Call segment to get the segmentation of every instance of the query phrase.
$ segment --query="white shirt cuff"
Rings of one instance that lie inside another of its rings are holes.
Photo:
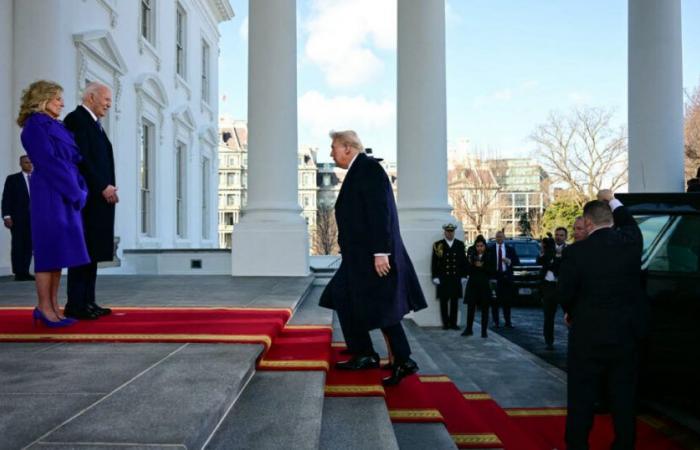
[[[612,211],[623,205],[618,199],[614,198],[608,202],[608,203]]]
[[[7,216],[3,216],[3,220],[6,219],[11,219],[11,216],[9,215],[5,215]]]
[[[391,254],[389,253],[375,253],[374,256],[388,256]]]

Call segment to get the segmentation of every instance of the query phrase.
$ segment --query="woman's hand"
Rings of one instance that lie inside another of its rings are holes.
[[[388,275],[391,268],[389,263],[389,259],[387,255],[374,255],[374,264],[375,270],[378,276],[382,277]]]

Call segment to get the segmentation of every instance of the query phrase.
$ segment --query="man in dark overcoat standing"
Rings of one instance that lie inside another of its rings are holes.
[[[10,230],[11,236],[11,256],[12,270],[15,276],[15,281],[22,281],[35,280],[29,272],[32,256],[32,245],[30,221],[30,199],[29,182],[33,168],[31,161],[27,155],[22,155],[19,160],[21,171],[7,177],[5,183],[2,196],[1,208],[4,226]]]
[[[107,86],[97,83],[89,83],[85,90],[82,104],[66,116],[64,124],[73,133],[83,159],[79,165],[80,171],[87,183],[89,192],[87,203],[82,213],[86,243],[91,262],[83,266],[73,267],[68,270],[66,316],[81,319],[95,319],[112,311],[108,308],[99,307],[95,300],[95,293],[97,270],[97,263],[101,261],[109,261],[113,260],[115,205],[119,200],[115,180],[113,149],[100,121],[107,113],[112,104],[111,91]]]
[[[570,328],[568,347],[567,419],[565,437],[568,450],[588,449],[588,436],[593,424],[594,408],[602,381],[607,387],[607,395],[615,432],[612,449],[633,449],[635,444],[635,393],[639,344],[646,333],[648,325],[649,304],[641,283],[641,262],[643,238],[636,221],[608,189],[598,193],[599,200],[588,202],[584,207],[584,221],[589,234],[586,239],[570,245],[564,253],[558,279],[557,293],[565,313],[565,318]]]
[[[434,243],[432,248],[431,267],[432,280],[436,287],[436,293],[439,300],[443,329],[461,329],[457,326],[458,306],[458,300],[463,296],[462,281],[466,278],[467,264],[466,249],[463,241],[455,238],[456,225],[449,223],[443,226],[445,238]]]
[[[364,148],[355,131],[331,132],[331,155],[337,166],[348,170],[335,205],[335,213],[338,229],[338,241],[342,256],[341,265],[321,296],[320,305],[337,310],[341,323],[345,323],[344,334],[349,334],[355,353],[351,359],[337,364],[338,369],[355,370],[379,367],[379,358],[373,347],[369,331],[380,328],[388,344],[393,373],[382,381],[386,386],[398,384],[404,377],[418,371],[417,363],[410,359],[411,350],[401,323],[402,318],[411,311],[417,311],[427,307],[416,273],[400,236],[398,216],[390,181],[378,161],[364,153]]]

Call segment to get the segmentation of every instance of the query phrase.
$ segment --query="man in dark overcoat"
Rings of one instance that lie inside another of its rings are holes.
[[[332,144],[331,155],[337,166],[348,170],[335,205],[335,213],[338,229],[338,241],[342,256],[341,265],[321,296],[320,305],[336,310],[346,335],[353,344],[355,354],[350,360],[338,363],[338,369],[354,370],[379,367],[379,358],[373,347],[369,331],[380,328],[387,341],[392,361],[392,375],[382,381],[386,385],[397,385],[404,377],[417,371],[417,364],[410,359],[411,349],[401,324],[402,318],[411,311],[417,311],[427,307],[416,273],[401,239],[397,211],[391,185],[386,173],[378,161],[364,153],[364,147],[354,131],[331,132]]]
[[[558,278],[563,253],[567,245],[568,230],[563,227],[557,227],[555,233],[553,241],[543,240],[543,244],[548,243],[545,247],[543,254],[538,258],[538,262],[542,267],[542,281],[541,285],[543,313],[544,314],[543,329],[543,334],[545,341],[546,348],[553,351],[554,335],[554,324],[556,313],[559,303],[556,294],[557,276]]]
[[[513,266],[520,264],[519,258],[513,246],[505,243],[505,235],[503,231],[497,231],[495,238],[496,242],[492,249],[488,254],[487,265],[491,268],[491,272],[495,278],[496,288],[496,300],[492,305],[492,312],[494,327],[498,328],[500,326],[499,315],[499,307],[502,308],[506,328],[512,328],[511,315],[511,306],[515,291]]]
[[[436,293],[439,300],[443,330],[451,329],[458,330],[457,322],[458,310],[458,300],[463,296],[462,281],[466,278],[467,260],[464,242],[455,238],[456,225],[449,223],[443,226],[444,238],[434,243],[432,248],[431,267],[432,280],[436,287]]]
[[[639,343],[646,333],[648,324],[649,305],[641,283],[641,260],[643,244],[642,234],[634,218],[609,190],[599,192],[599,200],[588,202],[584,208],[584,221],[589,234],[587,238],[569,246],[564,253],[559,275],[557,291],[570,331],[568,345],[568,365],[566,439],[567,449],[588,449],[588,437],[593,423],[594,407],[602,380],[607,386],[607,394],[615,432],[614,449],[633,449],[635,444],[635,392]]]
[[[30,219],[30,199],[29,182],[33,168],[31,161],[27,155],[22,155],[19,160],[21,171],[7,177],[5,183],[2,196],[1,208],[4,226],[10,230],[11,236],[11,256],[12,270],[15,276],[15,281],[22,281],[35,280],[29,272],[32,256],[32,245]]]
[[[112,311],[108,308],[99,307],[95,300],[95,293],[97,270],[97,263],[101,261],[109,261],[113,260],[115,205],[119,200],[116,189],[113,149],[100,121],[107,113],[112,103],[111,92],[107,86],[97,83],[89,83],[85,90],[82,104],[66,116],[64,124],[74,134],[75,140],[83,158],[79,166],[80,171],[87,183],[89,192],[87,203],[82,212],[86,244],[91,260],[90,264],[69,268],[68,273],[66,315],[78,319],[95,319]]]

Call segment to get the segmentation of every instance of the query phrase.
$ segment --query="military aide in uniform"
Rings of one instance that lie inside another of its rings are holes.
[[[437,297],[439,299],[443,329],[460,329],[457,325],[458,301],[462,296],[462,281],[466,276],[467,262],[464,242],[454,238],[456,226],[452,224],[447,224],[443,226],[445,238],[434,243],[432,249],[431,271],[434,285],[436,285]]]

